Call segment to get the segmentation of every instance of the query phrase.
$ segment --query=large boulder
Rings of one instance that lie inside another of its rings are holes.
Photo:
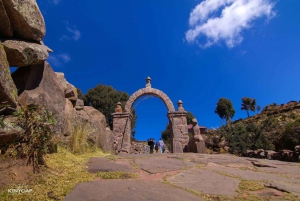
[[[45,35],[46,30],[44,21],[43,17],[35,0],[2,0],[7,14],[11,24],[13,28],[13,36],[21,39],[37,41],[41,41]]]
[[[13,108],[16,108],[17,104],[17,89],[12,79],[8,62],[6,58],[6,53],[3,46],[1,42],[0,43],[0,104],[4,102],[6,102],[6,104]],[[7,110],[4,112],[13,112],[11,111],[7,111]]]
[[[26,104],[37,103],[42,106],[44,106],[50,111],[54,113],[54,118],[56,119],[57,123],[55,127],[54,132],[60,135],[63,131],[64,123],[64,116],[65,102],[64,91],[60,87],[58,83],[57,77],[49,64],[46,62],[43,64],[35,65],[24,68],[19,68],[11,75],[17,87],[19,96],[19,102],[22,104]]]
[[[94,143],[98,146],[105,152],[109,152],[114,153],[113,142],[113,138],[112,133],[106,130],[106,119],[104,115],[100,112],[94,108],[89,106],[84,106],[83,110],[77,110],[76,112],[81,119],[87,123],[90,129],[90,133],[88,137],[90,141]]]
[[[24,67],[32,65],[41,64],[47,59],[49,55],[48,53],[48,49],[45,45],[17,40],[5,40],[3,43],[5,50],[7,54],[7,59],[9,63],[10,66]]]
[[[13,35],[13,33],[11,25],[7,14],[3,3],[2,0],[0,0],[0,23],[1,21],[0,28],[0,37],[9,38],[7,37],[12,37]]]

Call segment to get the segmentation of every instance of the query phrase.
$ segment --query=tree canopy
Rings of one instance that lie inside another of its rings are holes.
[[[232,102],[228,99],[224,98],[220,98],[217,104],[215,111],[216,115],[217,113],[221,119],[225,119],[226,120],[226,124],[229,124],[231,120],[235,113],[235,111],[233,107]]]
[[[110,86],[99,84],[94,88],[90,89],[83,97],[84,103],[86,105],[92,106],[96,109],[100,111],[106,118],[108,124],[111,128],[112,130],[113,120],[111,114],[115,112],[116,105],[119,101],[122,105],[122,108],[124,112],[124,107],[126,103],[129,98],[130,97],[128,93],[117,90]],[[135,111],[133,109],[132,113],[133,117],[132,118],[132,126],[131,124],[132,131],[132,135],[134,138],[135,130],[135,125],[137,118]]]
[[[242,98],[241,110],[245,110],[247,113],[248,118],[249,116],[249,110],[255,112],[256,110],[256,99],[254,99],[247,97],[243,97],[245,98]],[[261,109],[259,108],[261,107],[257,108],[257,109]]]

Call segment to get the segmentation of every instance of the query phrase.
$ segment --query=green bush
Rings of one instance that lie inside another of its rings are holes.
[[[261,125],[257,125],[253,123],[238,123],[229,127],[223,127],[220,129],[221,135],[225,137],[226,141],[229,142],[229,152],[240,155],[248,150],[253,150],[262,148],[263,149],[273,149],[272,141],[267,137],[267,132],[265,131],[265,127]]]
[[[300,118],[297,118],[295,122],[291,122],[286,125],[284,129],[283,134],[280,139],[280,141],[282,145],[281,149],[285,148],[286,149],[294,150],[294,148],[295,146],[300,144]]]
[[[39,165],[44,165],[45,163],[43,157],[46,154],[50,152],[50,148],[55,146],[51,140],[52,138],[52,129],[56,122],[52,115],[45,107],[34,104],[29,105],[19,105],[19,109],[13,114],[17,117],[17,124],[23,131],[21,135],[21,141],[17,143],[11,145],[10,147],[17,151],[17,157],[27,157],[27,165],[32,164],[33,166],[33,172],[36,173],[39,169]]]

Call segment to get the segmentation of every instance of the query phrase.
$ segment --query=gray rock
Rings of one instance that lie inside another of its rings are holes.
[[[55,133],[61,135],[63,131],[64,123],[64,118],[65,100],[64,93],[61,89],[58,83],[57,77],[49,64],[46,61],[45,63],[24,68],[19,68],[11,75],[18,89],[19,99],[18,97],[20,103],[23,104],[37,103],[42,106],[46,107],[50,112],[54,113],[54,118],[56,119],[57,123],[53,131]]]
[[[65,98],[67,98],[71,101],[75,103],[78,97],[77,88],[73,85],[67,82],[67,88],[65,92]]]
[[[67,82],[64,76],[64,73],[60,72],[55,72],[55,74],[56,74],[59,85],[64,92],[66,91],[67,87]]]
[[[17,120],[15,117],[11,116],[6,116],[3,121],[4,121],[4,128],[0,127],[0,147],[5,147],[11,144],[11,143],[18,142],[21,140],[22,129],[18,127],[15,125]]]
[[[10,22],[13,28],[14,36],[21,39],[37,41],[41,41],[45,35],[46,30],[45,27],[45,23],[43,17],[35,0],[2,0],[3,3]]]
[[[63,131],[63,135],[66,137],[71,136],[74,129],[76,125],[78,125],[80,122],[80,118],[76,111],[77,110],[73,108],[73,104],[72,103],[69,99],[65,99],[66,102],[64,112],[64,122],[65,122]],[[67,138],[63,140],[68,142],[69,138]]]
[[[106,130],[106,119],[104,115],[100,112],[94,108],[89,106],[85,106],[84,105],[83,110],[76,110],[76,113],[80,119],[81,122],[85,122],[89,128],[89,133],[88,137],[89,141],[90,141],[98,146],[105,152],[108,152],[113,153],[115,152],[111,150],[113,146],[113,139],[111,134],[107,131]]]
[[[15,85],[11,76],[10,71],[9,65],[6,58],[6,53],[3,46],[1,42],[0,43],[0,90],[0,104],[1,104],[6,101],[6,105],[9,105],[9,107],[16,108],[17,106],[17,89]],[[9,113],[14,112],[11,110],[7,110],[5,111],[1,111],[4,112]]]
[[[48,48],[44,45],[39,44],[35,43],[22,41],[18,40],[4,40],[3,43],[5,50],[7,54],[7,59],[8,61],[10,66],[23,67],[32,65],[41,64],[47,59],[49,55],[47,50]]]
[[[103,134],[99,135],[99,141],[98,139],[99,144],[99,147],[101,147],[102,151],[105,153],[115,154],[114,144],[113,140],[113,136],[112,131],[108,128],[110,127],[106,127],[106,129],[105,134]]]
[[[1,21],[0,28],[0,37],[2,37],[6,38],[11,37],[13,36],[13,32],[8,16],[4,7],[4,5],[2,1],[3,0],[0,0],[0,23]]]
[[[80,99],[78,99],[76,100],[75,109],[78,110],[82,110],[84,107],[84,101]]]
[[[174,176],[167,179],[167,181],[168,181],[175,185],[183,188],[187,188],[198,192],[217,195],[234,196],[238,194],[234,191],[238,189],[238,186],[240,182],[238,179],[236,179],[232,178],[218,174],[208,170],[200,169],[189,169],[191,170],[186,170]]]
[[[87,161],[88,170],[90,173],[105,172],[112,172],[117,171],[128,172],[132,173],[135,172],[133,168],[130,166],[124,164],[120,164],[113,162],[106,158],[90,158],[88,162]]]
[[[136,165],[147,172],[152,174],[165,172],[179,170],[183,168],[195,166],[197,164],[193,163],[184,161],[176,159],[176,158],[155,157],[150,157],[152,158],[141,158],[135,159],[135,161]]]
[[[67,201],[89,201],[93,200],[110,201],[126,200],[135,201],[147,200],[152,201],[202,201],[204,200],[182,189],[175,188],[165,184],[155,181],[129,180],[101,180],[99,181],[88,182],[77,184],[70,194],[67,195],[64,200]]]

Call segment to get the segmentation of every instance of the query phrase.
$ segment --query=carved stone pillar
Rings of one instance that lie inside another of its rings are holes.
[[[179,111],[177,112],[168,112],[168,117],[170,121],[171,127],[171,140],[172,144],[171,145],[171,149],[173,153],[182,153],[185,151],[187,151],[187,147],[189,140],[188,130],[187,125],[187,121],[186,117],[187,113],[186,111]]]
[[[130,134],[131,136],[131,123],[132,115],[129,113],[114,113],[112,114],[113,120],[113,132],[114,146],[116,153],[120,153],[121,152],[126,153],[130,153],[131,141]]]

